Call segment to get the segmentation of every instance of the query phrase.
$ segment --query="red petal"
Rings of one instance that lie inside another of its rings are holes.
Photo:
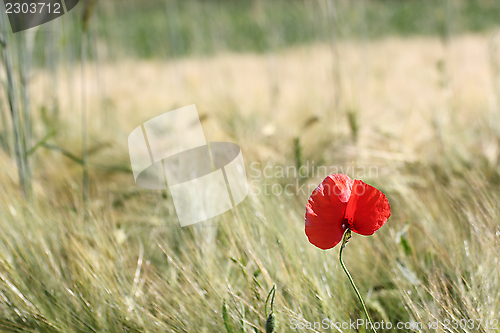
[[[324,250],[332,248],[339,243],[345,230],[346,226],[343,226],[343,221],[344,215],[351,193],[353,182],[346,174],[335,174],[329,176],[314,190],[309,199],[306,207],[305,222],[305,232],[310,242],[314,245]]]
[[[355,180],[352,189],[351,196],[346,209],[345,217],[348,221],[351,230],[359,234],[367,236],[371,235],[386,223],[391,214],[389,202],[385,195],[377,189],[359,180]]]

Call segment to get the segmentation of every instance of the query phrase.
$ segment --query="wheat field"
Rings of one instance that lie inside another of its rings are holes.
[[[141,59],[124,56],[110,61],[104,44],[96,43],[95,53],[103,56],[75,66],[71,74],[62,67],[53,72],[43,67],[34,68],[30,83],[31,105],[39,111],[51,105],[50,93],[58,96],[58,121],[48,121],[44,112],[33,113],[33,135],[40,139],[52,130],[56,132],[31,155],[33,197],[23,198],[13,152],[0,151],[0,332],[265,332],[265,301],[273,285],[277,287],[275,305],[279,332],[369,332],[367,328],[318,327],[325,318],[333,324],[363,319],[362,310],[338,262],[338,247],[324,252],[309,243],[304,232],[305,205],[311,192],[332,169],[380,188],[389,199],[393,213],[387,224],[371,237],[354,235],[343,257],[367,304],[372,320],[380,322],[424,324],[398,329],[407,332],[500,332],[500,201],[500,33],[460,33],[448,39],[432,36],[390,37],[294,45],[263,53],[228,51],[166,59]],[[126,140],[132,130],[155,115],[195,103],[207,140],[234,142],[242,148],[250,190],[248,197],[232,210],[203,223],[181,228],[168,190],[143,190],[134,183]],[[82,165],[74,158],[82,155],[81,114],[82,100],[88,112],[88,146],[89,194],[82,196]],[[278,172],[292,167],[305,169],[305,176]],[[291,183],[292,194],[278,191]],[[427,325],[437,320],[440,324],[435,330]],[[452,325],[463,320],[467,326]],[[3,93],[3,109],[8,107]]]

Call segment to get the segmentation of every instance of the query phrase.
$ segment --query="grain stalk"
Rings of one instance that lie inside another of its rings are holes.
[[[47,66],[50,73],[51,83],[47,95],[50,96],[49,116],[46,118],[50,120],[50,128],[57,127],[59,115],[59,105],[57,93],[59,86],[58,73],[58,69],[57,64],[60,57],[59,53],[56,49],[56,37],[60,37],[55,32],[47,34],[48,40],[45,51],[46,52]],[[52,23],[58,25],[61,23],[57,20]],[[58,28],[57,31],[62,28]]]
[[[88,118],[86,100],[86,84],[85,75],[87,56],[87,52],[89,28],[90,19],[94,10],[97,0],[88,0],[85,4],[82,17],[82,34],[81,57],[81,98],[82,146],[83,186],[83,199],[85,203],[88,199],[89,195],[89,184],[88,161]]]
[[[335,0],[326,0],[327,2],[328,18],[330,35],[331,39],[331,43],[333,59],[333,70],[334,94],[334,109],[332,117],[332,124],[335,136],[337,132],[337,124],[339,116],[339,112],[342,106],[342,84],[341,75],[340,58],[338,42],[338,20],[337,9],[336,5]]]
[[[18,33],[18,51],[20,62],[19,66],[20,86],[22,106],[22,117],[23,125],[22,123],[23,138],[22,143],[24,152],[30,151],[31,143],[31,132],[30,101],[29,81],[31,70],[32,54],[36,33],[39,27],[36,27],[27,32]],[[31,193],[32,172],[28,153],[22,155],[27,181],[27,189],[29,196]]]
[[[9,49],[9,41],[5,38],[3,34],[0,34],[0,41],[3,51],[3,60],[7,78],[7,96],[12,118],[14,135],[14,144],[16,161],[18,168],[19,178],[22,192],[25,199],[29,199],[29,189],[26,165],[25,147],[23,143],[21,121],[15,92],[14,73],[11,56]],[[0,26],[3,31],[6,31],[5,17],[0,14]]]
[[[498,115],[500,102],[500,59],[499,45],[500,29],[496,29],[492,34],[490,38],[489,47],[490,68],[492,75],[493,93],[493,97],[490,109],[489,122],[494,129],[498,132],[499,128],[495,120],[498,119]]]
[[[0,101],[0,117],[2,132],[2,139],[1,137],[2,142],[1,142],[3,147],[7,154],[7,155],[11,156],[12,152],[12,150],[10,138],[10,129],[7,117],[7,110],[5,110],[3,101],[4,100]],[[2,89],[3,87],[5,92],[7,89],[5,85],[5,82],[2,82]],[[2,96],[2,100],[3,98],[5,96]]]

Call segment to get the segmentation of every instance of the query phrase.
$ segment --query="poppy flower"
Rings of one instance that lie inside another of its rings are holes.
[[[384,225],[391,215],[390,206],[387,198],[382,192],[360,180],[353,180],[345,174],[333,174],[324,179],[322,183],[314,190],[309,199],[306,207],[305,222],[305,233],[312,244],[324,250],[332,248],[340,242],[344,233],[348,229],[359,234],[367,236],[371,235]]]

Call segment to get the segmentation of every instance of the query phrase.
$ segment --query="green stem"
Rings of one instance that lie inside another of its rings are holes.
[[[342,253],[347,243],[351,237],[351,230],[347,229],[343,237],[343,241],[342,245],[340,249],[339,258],[340,263],[350,282],[356,294],[362,305],[365,314],[367,318],[371,325],[370,325],[373,331],[373,332],[378,333],[377,332],[374,327],[373,323],[369,315],[365,305],[364,301],[351,276],[349,272],[343,262],[342,257]]]

